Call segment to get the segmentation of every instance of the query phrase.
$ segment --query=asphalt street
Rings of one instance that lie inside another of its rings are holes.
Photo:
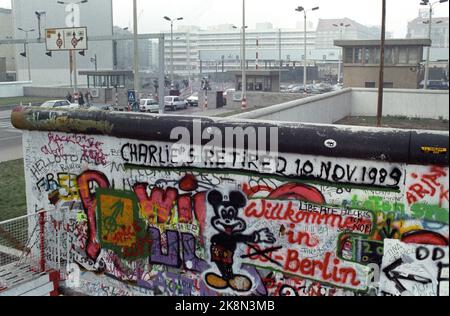
[[[23,157],[22,141],[22,132],[14,128],[11,124],[11,111],[9,110],[7,111],[0,111],[0,162],[12,160],[19,159]]]

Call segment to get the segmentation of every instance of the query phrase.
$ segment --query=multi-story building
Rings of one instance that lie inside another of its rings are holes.
[[[178,29],[174,34],[174,72],[179,75],[198,74],[202,74],[241,69],[241,54],[242,32],[241,27],[237,27],[230,24],[226,24],[202,30],[194,27]],[[246,29],[246,58],[248,67],[256,69],[257,62],[259,68],[275,67],[280,59],[280,50],[282,60],[286,63],[291,63],[303,60],[304,34],[303,30],[293,29],[274,29],[270,23],[260,23],[255,29]],[[167,72],[171,67],[171,46],[170,33],[166,33],[165,56]],[[307,29],[307,51],[313,50],[315,41],[315,29]]]
[[[113,30],[113,21],[112,0],[97,0],[79,4],[71,4],[70,1],[63,2],[68,4],[58,4],[56,0],[12,0],[13,30],[12,36],[16,39],[25,39],[25,34],[17,29],[36,30],[28,34],[30,41],[28,55],[30,57],[32,82],[36,85],[57,85],[66,86],[70,85],[69,52],[54,52],[51,57],[47,56],[45,42],[35,43],[40,34],[45,39],[45,28],[60,28],[78,26],[87,26],[88,37],[99,36],[112,36]],[[110,41],[89,41],[88,49],[83,57],[76,53],[76,60],[77,70],[91,70],[95,68],[90,59],[97,55],[98,70],[113,70],[113,44],[111,39]],[[17,65],[18,80],[28,80],[28,72],[27,59],[18,55],[23,51],[23,44],[14,45]],[[78,77],[79,85],[84,84],[85,77]],[[36,12],[41,12],[40,29],[37,17]]]
[[[430,55],[430,79],[437,80],[448,80],[449,74],[449,17],[433,17],[431,24],[431,38],[432,43]],[[407,38],[428,38],[429,34],[429,14],[428,10],[421,10],[418,17],[408,23],[408,29]],[[427,57],[427,47],[424,52],[424,56]]]
[[[449,48],[449,17],[437,17],[432,19],[432,33],[431,31],[432,48]],[[408,23],[408,28],[407,37],[412,39],[417,38],[428,38],[429,32],[429,17],[418,17]]]
[[[218,73],[237,70],[241,69],[242,27],[229,24],[223,24],[203,29],[191,26],[178,28],[174,33],[173,54],[174,73],[181,76]],[[246,52],[247,68],[252,69],[264,69],[277,68],[281,65],[285,68],[293,69],[303,66],[305,29],[303,22],[297,24],[297,28],[287,29],[277,29],[270,23],[258,23],[255,28],[246,28]],[[342,23],[350,26],[343,31],[343,39],[380,39],[380,29],[376,27],[368,27],[347,18],[340,19],[320,20],[317,28],[311,23],[307,23],[306,36],[307,66],[317,66],[324,77],[337,77],[338,62],[340,57],[340,48],[334,46],[333,41],[340,39],[340,28],[333,26]],[[167,73],[171,71],[171,46],[170,33],[166,33],[165,56]]]
[[[12,45],[0,45],[0,57],[4,58],[1,60],[2,66],[0,66],[2,70],[2,74],[0,74],[0,81],[14,80],[16,75],[16,61],[15,50]],[[10,9],[6,9],[0,8],[0,39],[7,39],[12,38],[13,34],[12,17],[12,12]]]

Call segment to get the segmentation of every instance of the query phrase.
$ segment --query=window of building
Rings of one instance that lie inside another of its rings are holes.
[[[369,48],[365,48],[364,51],[364,63],[366,64],[370,64],[371,62],[370,50]]]
[[[392,48],[387,47],[386,49],[385,47],[385,64],[390,65],[394,64],[394,49]]]
[[[408,51],[409,51],[409,64],[416,64],[420,63],[419,56],[419,52],[418,48],[414,48],[410,47]]]
[[[381,49],[379,48],[375,48],[374,51],[374,63],[376,64],[380,64],[381,58]]]
[[[408,49],[405,47],[400,47],[398,52],[398,60],[399,64],[407,64],[408,62]]]
[[[354,57],[354,63],[357,64],[362,64],[362,55],[363,49],[361,48],[355,48]]]
[[[374,82],[365,82],[365,87],[368,88],[374,88],[376,87],[376,83]]]
[[[345,63],[350,64],[354,63],[353,62],[353,48],[345,48],[344,55],[345,56],[344,59]]]
[[[384,82],[383,86],[385,87],[383,88],[394,88],[394,86],[393,82]]]

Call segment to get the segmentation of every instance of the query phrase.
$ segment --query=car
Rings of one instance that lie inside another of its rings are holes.
[[[443,80],[429,80],[428,83],[428,87],[426,87],[430,90],[449,90],[449,87],[448,82],[447,82]],[[425,83],[424,79],[420,84],[418,88],[423,89],[424,87],[424,81]]]
[[[198,107],[199,105],[199,96],[197,92],[196,92],[186,99],[186,100],[190,106],[194,106]]]
[[[223,96],[226,97],[229,95],[231,95],[235,93],[237,91],[234,89],[228,89],[224,91]]]
[[[304,85],[302,84],[298,84],[300,85],[296,85],[289,90],[290,93],[303,93],[304,91]]]
[[[188,105],[188,103],[180,98],[181,97],[173,96],[166,96],[164,99],[165,109],[169,109],[173,111],[180,109],[187,109]]]
[[[71,103],[67,100],[52,100],[44,103],[39,107],[43,108],[47,108],[62,109],[78,109],[79,107],[79,105],[77,104]]]
[[[242,92],[235,92],[233,95],[233,101],[236,102],[241,102],[243,99]]]
[[[113,106],[105,104],[95,104],[97,105],[93,105],[88,108],[88,111],[92,112],[97,111],[114,111],[114,110]]]
[[[159,104],[156,100],[152,99],[141,99],[140,102],[140,112],[155,113],[159,113],[160,108]]]

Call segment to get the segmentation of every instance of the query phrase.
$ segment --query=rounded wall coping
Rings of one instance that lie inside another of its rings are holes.
[[[229,118],[238,119],[255,119],[275,113],[311,103],[320,101],[351,92],[353,90],[350,88],[340,90],[327,93],[321,95],[313,96],[297,100],[291,101],[276,105],[271,106],[253,111],[232,116]]]
[[[55,111],[29,107],[17,107],[13,109],[11,121],[16,128],[24,130],[46,132],[58,132],[71,134],[100,135],[145,141],[176,143],[178,139],[170,139],[175,128],[181,128],[187,130],[193,137],[199,129],[200,136],[210,128],[219,131],[223,138],[236,129],[245,130],[252,127],[257,136],[261,133],[266,140],[266,148],[274,148],[270,145],[272,129],[275,128],[278,138],[278,153],[367,160],[389,163],[403,163],[407,164],[448,166],[449,132],[442,132],[388,129],[379,129],[368,127],[340,126],[321,124],[314,124],[274,122],[228,118],[214,118],[168,115],[160,115],[120,112],[92,112],[80,110],[68,111],[61,110]],[[325,143],[330,140],[334,140],[338,145],[333,148],[328,148]],[[207,145],[212,139],[201,139],[201,144],[192,145]]]
[[[32,81],[14,81],[10,82],[0,82],[0,85],[6,86],[7,85],[23,85],[32,84]]]
[[[383,93],[396,93],[417,94],[423,94],[444,95],[448,95],[450,91],[446,90],[433,90],[413,89],[391,89],[385,88]],[[352,91],[359,92],[369,92],[378,93],[378,89],[376,88],[351,88]]]

